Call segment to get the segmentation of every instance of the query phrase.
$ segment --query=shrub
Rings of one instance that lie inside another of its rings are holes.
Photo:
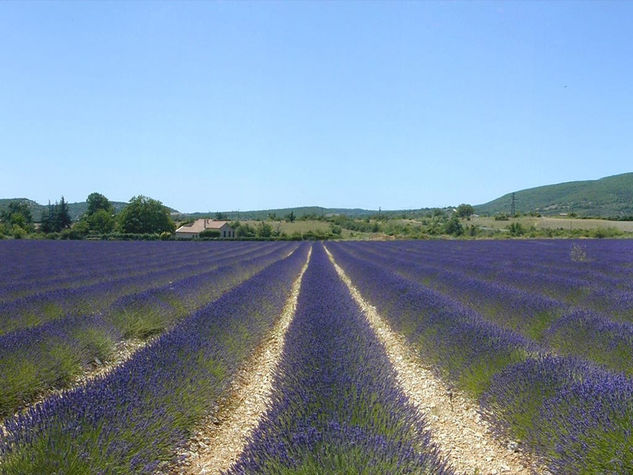
[[[84,235],[82,231],[73,228],[71,229],[66,229],[60,232],[60,239],[71,240],[80,240],[84,238]]]
[[[522,225],[518,222],[514,222],[509,225],[508,229],[510,233],[510,235],[515,236],[519,236],[523,235],[525,231]]]
[[[446,223],[445,232],[452,235],[456,236],[460,236],[464,233],[464,229],[456,215],[453,215],[450,220]]]
[[[202,238],[219,238],[221,234],[220,230],[214,229],[205,229],[204,231],[200,232],[199,237]]]
[[[13,228],[13,237],[16,239],[21,239],[25,238],[27,234],[25,230],[21,227],[18,225],[14,225]]]

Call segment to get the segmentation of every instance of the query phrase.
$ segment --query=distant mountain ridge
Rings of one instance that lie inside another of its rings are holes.
[[[543,186],[521,190],[515,192],[515,208],[517,212],[524,213],[535,212],[545,215],[556,215],[574,213],[580,216],[613,217],[633,216],[633,173],[624,173],[595,180],[575,181]],[[490,202],[475,206],[475,211],[479,214],[487,214],[510,213],[512,198],[512,192]]]
[[[578,216],[609,217],[633,216],[633,172],[601,178],[597,180],[574,181],[520,190],[515,192],[515,211],[525,214],[532,212],[553,216],[575,212]],[[243,211],[221,211],[230,220],[250,220],[267,219],[272,216],[283,218],[293,212],[296,218],[311,216],[344,215],[354,218],[363,218],[380,214],[391,216],[422,217],[434,208],[427,208],[400,210],[374,210],[358,208],[328,208],[316,206],[305,206],[300,207]],[[476,213],[492,215],[500,213],[510,214],[512,193],[509,193],[487,203],[474,206]],[[35,221],[39,221],[47,206],[26,198],[0,199],[0,210],[4,210],[10,201],[21,201],[27,203]],[[216,216],[216,211],[186,213],[182,213],[168,207],[175,219],[184,220]],[[68,203],[72,221],[78,220],[87,210],[87,202]],[[129,203],[112,201],[117,213]]]

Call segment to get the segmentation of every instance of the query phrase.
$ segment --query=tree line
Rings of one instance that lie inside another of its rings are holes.
[[[62,195],[60,201],[48,205],[46,209],[42,214],[39,225],[35,223],[30,209],[27,203],[20,201],[10,201],[6,210],[0,212],[0,236],[5,235],[21,238],[33,233],[54,237],[71,238],[80,238],[90,235],[104,235],[115,233],[140,235],[145,234],[158,234],[165,233],[170,236],[175,229],[175,225],[170,215],[169,209],[159,201],[142,195],[133,197],[125,207],[117,214],[111,202],[102,194],[94,192],[87,197],[87,210],[74,225],[69,212],[68,204]]]

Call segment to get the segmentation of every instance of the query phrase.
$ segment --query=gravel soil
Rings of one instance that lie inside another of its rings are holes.
[[[179,451],[180,465],[171,467],[169,473],[186,474],[192,473],[201,474],[215,474],[228,470],[236,462],[243,450],[251,434],[256,428],[261,417],[267,408],[272,390],[273,372],[279,362],[283,348],[287,329],[294,316],[302,279],[309,262],[312,250],[310,249],[306,262],[292,287],[291,294],[286,303],[281,316],[271,332],[240,370],[232,383],[227,395],[220,399],[211,414],[207,417],[194,437],[190,440],[189,445]]]
[[[426,419],[432,440],[438,448],[442,457],[459,473],[498,474],[506,473],[519,474],[548,473],[544,468],[522,451],[519,443],[509,440],[500,440],[492,434],[490,426],[481,416],[478,404],[467,396],[447,386],[442,380],[438,378],[432,369],[424,364],[407,343],[404,336],[394,332],[384,318],[380,316],[374,307],[368,304],[343,270],[335,261],[332,255],[327,251],[340,277],[344,281],[382,343],[397,374],[397,378],[402,390]]]

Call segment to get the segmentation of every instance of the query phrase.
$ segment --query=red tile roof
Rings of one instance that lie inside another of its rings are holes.
[[[178,233],[185,233],[198,234],[203,231],[207,229],[221,229],[224,225],[228,225],[230,221],[223,221],[208,219],[198,219],[191,223],[180,227],[175,231]]]

